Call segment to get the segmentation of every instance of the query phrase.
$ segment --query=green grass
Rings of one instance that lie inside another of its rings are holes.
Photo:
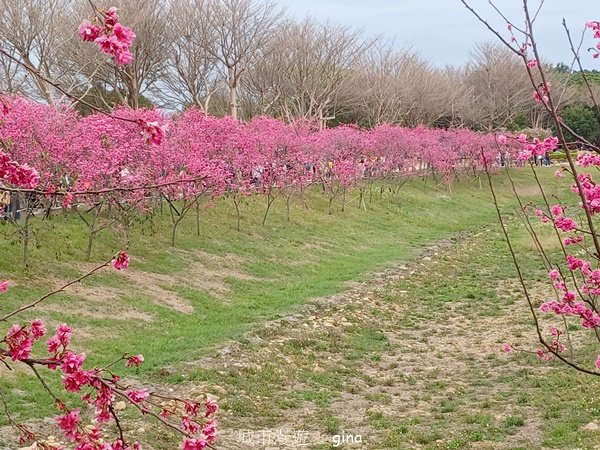
[[[524,348],[536,348],[535,336],[524,334],[531,329],[531,322],[520,291],[515,284],[515,273],[499,228],[491,222],[486,226],[478,223],[471,236],[456,239],[450,249],[442,251],[432,260],[423,259],[410,265],[411,275],[389,284],[374,279],[361,295],[342,299],[315,314],[316,320],[342,316],[353,319],[345,329],[283,327],[278,331],[256,331],[263,338],[286,339],[280,350],[285,362],[274,363],[271,354],[263,354],[271,344],[247,339],[240,356],[245,361],[267,367],[249,377],[244,371],[232,372],[230,377],[204,367],[188,368],[190,377],[225,387],[223,405],[225,426],[235,427],[239,421],[261,427],[266,423],[277,428],[292,414],[293,423],[310,430],[319,430],[327,436],[356,426],[356,415],[362,414],[362,426],[372,448],[408,449],[422,446],[428,450],[468,448],[481,441],[484,448],[594,448],[599,435],[581,430],[584,425],[599,420],[598,381],[555,363],[544,363],[527,354],[502,355],[500,349],[504,339],[522,338]],[[545,281],[546,275],[527,239],[524,229],[514,217],[507,222],[528,281]],[[476,355],[468,354],[469,348],[487,337],[496,342]],[[461,347],[446,346],[448,337],[466,337]],[[250,396],[259,391],[259,397],[244,401],[244,410],[238,407],[240,393]],[[272,364],[279,368],[281,376],[271,378]],[[591,364],[596,355],[591,351],[587,357]],[[261,385],[261,381],[270,385],[270,393]],[[275,410],[269,396],[278,399]],[[226,357],[216,364],[230,364]],[[358,307],[350,300],[361,298]],[[525,445],[535,437],[537,444]],[[330,448],[323,444],[311,448]],[[506,203],[502,210],[511,213]]]
[[[316,188],[307,194],[306,207],[297,202],[292,209],[291,221],[286,221],[283,202],[276,202],[265,226],[260,226],[264,205],[263,198],[251,197],[242,206],[242,231],[236,232],[233,205],[226,199],[218,199],[215,207],[201,210],[201,236],[196,236],[193,212],[180,225],[176,249],[170,246],[169,214],[157,211],[151,220],[138,220],[129,231],[128,250],[132,257],[131,268],[155,276],[171,277],[178,282],[155,281],[154,285],[186,302],[192,309],[191,314],[177,311],[148,291],[148,286],[108,270],[85,283],[87,292],[98,294],[96,300],[68,293],[49,300],[46,308],[22,314],[21,321],[42,315],[52,326],[64,320],[75,328],[75,349],[89,352],[92,364],[102,365],[125,353],[143,353],[147,362],[137,376],[144,379],[182,381],[182,377],[168,366],[197,360],[228,340],[237,339],[260,323],[289,314],[312,298],[327,296],[343,289],[347,280],[365,280],[371,271],[387,267],[392,262],[409,260],[426,245],[461,232],[483,230],[496,220],[489,193],[477,180],[455,184],[450,194],[445,186],[435,187],[431,179],[410,181],[396,196],[374,194],[366,212],[350,203],[342,214],[339,210],[327,215],[327,200]],[[1,226],[7,237],[0,243],[0,276],[13,280],[14,286],[2,299],[1,311],[7,311],[31,300],[91,267],[85,260],[86,237],[84,224],[75,214],[58,215],[46,220],[34,219],[29,268],[23,272],[21,261],[21,247],[9,224]],[[42,417],[53,412],[52,403],[35,381],[24,372],[15,377],[0,377],[0,388],[5,391],[16,418]],[[479,278],[468,285],[454,285],[449,277],[444,284],[424,288],[432,308],[457,300],[466,292],[473,301],[490,296],[490,291]],[[370,355],[376,363],[378,353],[390,351],[390,344],[379,330],[359,329],[345,342],[347,359],[351,361]],[[126,245],[124,228],[115,226],[102,232],[94,242],[93,262],[102,262]],[[303,381],[316,388],[341,389],[341,375],[328,371],[322,374],[304,372]],[[500,173],[495,181],[503,211],[509,213],[515,204],[506,176]],[[521,169],[513,174],[529,200],[537,196],[531,175]],[[224,273],[216,282],[225,291],[216,295],[210,283],[203,283],[202,267],[212,274]],[[541,177],[552,186],[559,183],[550,170],[540,169]],[[258,387],[262,384],[261,374],[246,374],[248,383]],[[498,256],[504,263],[499,270],[507,274],[513,271],[506,256]],[[420,439],[424,444],[438,438],[437,433],[424,433]],[[246,414],[249,407],[241,398],[235,408]],[[313,398],[325,406],[329,401],[327,396],[318,395]],[[327,429],[337,428],[336,418],[329,417]],[[116,297],[104,300],[102,296],[113,288]],[[483,313],[492,315],[498,312],[487,304]],[[451,402],[440,409],[449,411],[458,406]],[[418,323],[432,313],[425,311],[414,323]],[[195,264],[201,264],[200,269],[189,270]],[[122,370],[129,375],[137,375],[134,371]],[[269,378],[277,383],[277,374]],[[456,266],[455,273],[465,269]],[[140,314],[150,319],[139,320]]]

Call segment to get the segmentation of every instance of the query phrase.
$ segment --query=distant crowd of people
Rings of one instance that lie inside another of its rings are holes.
[[[515,163],[508,152],[500,152],[496,158],[496,162],[498,166],[502,167],[523,166],[523,161],[517,160]],[[547,151],[544,155],[533,156],[530,161],[533,165],[540,166],[552,166],[552,161]]]

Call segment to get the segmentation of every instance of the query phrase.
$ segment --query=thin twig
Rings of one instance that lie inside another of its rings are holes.
[[[35,301],[27,305],[22,306],[4,317],[0,318],[0,322],[6,321],[10,318],[22,312],[35,307],[39,304],[47,299],[52,296],[62,292],[72,285],[80,282],[89,277],[101,269],[108,266],[112,261],[114,257],[87,273],[72,281],[55,290],[48,293],[44,295]]]

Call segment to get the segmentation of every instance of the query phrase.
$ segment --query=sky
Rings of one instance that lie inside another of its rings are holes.
[[[368,35],[380,35],[392,41],[397,48],[409,47],[434,64],[442,67],[446,65],[460,65],[467,61],[475,43],[497,40],[458,0],[277,0],[293,18],[303,18],[308,15],[320,21],[328,21],[360,28]],[[599,0],[546,0],[538,18],[534,30],[543,61],[550,63],[564,62],[570,65],[572,57],[562,24],[563,17],[579,42],[585,23],[590,20],[600,20]],[[489,5],[487,0],[468,0],[470,4],[497,29],[510,39],[506,23]],[[523,24],[523,13],[522,0],[495,0],[496,6],[517,26]],[[600,68],[600,61],[592,59],[591,54],[584,52],[582,59],[586,68]],[[595,44],[589,32],[583,48],[589,48]],[[537,9],[540,0],[530,0],[530,9]]]

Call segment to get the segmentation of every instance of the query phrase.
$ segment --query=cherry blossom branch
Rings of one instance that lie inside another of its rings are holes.
[[[125,391],[117,387],[113,384],[108,382],[99,376],[98,381],[126,400],[136,408],[144,415],[149,415],[160,422],[165,426],[173,430],[186,437],[192,436],[187,432],[181,428],[171,423],[159,415],[152,411],[131,400]],[[207,443],[207,447],[216,450],[212,445],[208,444]]]
[[[0,191],[15,193],[35,194],[47,196],[65,196],[70,195],[74,196],[97,195],[102,195],[114,193],[130,192],[134,192],[142,190],[152,190],[183,184],[193,184],[202,182],[206,180],[206,175],[192,178],[183,179],[160,183],[150,184],[128,187],[117,187],[94,190],[74,191],[58,191],[50,193],[47,191],[36,189],[13,187],[4,186],[0,187]]]
[[[111,264],[115,257],[112,257],[111,259],[101,265],[96,267],[87,273],[72,281],[44,295],[35,301],[29,304],[22,306],[14,311],[5,316],[0,318],[0,322],[6,322],[10,318],[22,312],[35,307],[39,304],[46,300],[50,297],[65,291],[69,287],[82,281],[91,276],[95,273]]]
[[[600,107],[597,102],[594,93],[584,69],[582,65],[581,60],[579,53],[575,48],[571,34],[571,33],[567,25],[566,19],[563,18],[562,23],[566,33],[569,42],[570,48],[574,56],[574,59],[577,64],[582,78],[589,94],[591,100],[594,106],[596,113],[596,119],[600,125]]]
[[[567,141],[563,131],[564,123],[558,116],[551,92],[549,90],[547,94],[548,98],[547,106],[557,128],[558,136],[561,144],[563,145],[569,166],[573,175],[576,186],[577,184],[578,193],[582,201],[582,205],[586,214],[586,218],[589,230],[593,233],[592,238],[597,255],[600,259],[600,241],[596,232],[596,228],[591,214],[587,199],[585,197],[583,188],[578,176],[576,167],[570,151],[567,145]],[[533,32],[533,23],[531,20],[528,5],[528,0],[523,0],[523,5],[524,9],[533,51],[537,61],[541,61]],[[545,72],[539,63],[537,68],[542,80],[543,86],[548,86],[546,78]],[[531,81],[535,84],[532,77]]]
[[[50,79],[26,62],[24,62],[4,50],[5,49],[0,48],[0,54],[19,65],[32,74],[55,88],[65,96],[72,100],[76,103],[80,103],[86,106],[96,112],[112,118],[114,119],[132,123],[138,123],[134,120],[117,116],[105,111],[98,107],[71,93],[65,89],[58,83]]]
[[[501,228],[509,249],[510,254],[517,272],[517,275],[520,283],[533,319],[537,334],[540,344],[546,348],[548,352],[552,354],[564,363],[578,371],[591,375],[600,376],[600,372],[590,370],[580,366],[563,356],[557,351],[545,340],[542,334],[541,329],[536,311],[522,272],[521,267],[513,247],[512,242],[504,221],[493,185],[491,175],[487,163],[484,158],[484,167],[496,212]]]
[[[122,442],[126,442],[126,440],[124,436],[124,432],[120,422],[120,420],[114,409],[115,408],[111,405],[110,404],[109,409],[110,413],[114,420],[115,420],[115,424],[118,430],[119,435]]]
[[[460,0],[467,9],[491,32],[501,41],[512,51],[519,56],[523,56],[523,52],[519,49],[514,48],[498,31],[494,28],[472,7],[470,5],[466,0]]]

